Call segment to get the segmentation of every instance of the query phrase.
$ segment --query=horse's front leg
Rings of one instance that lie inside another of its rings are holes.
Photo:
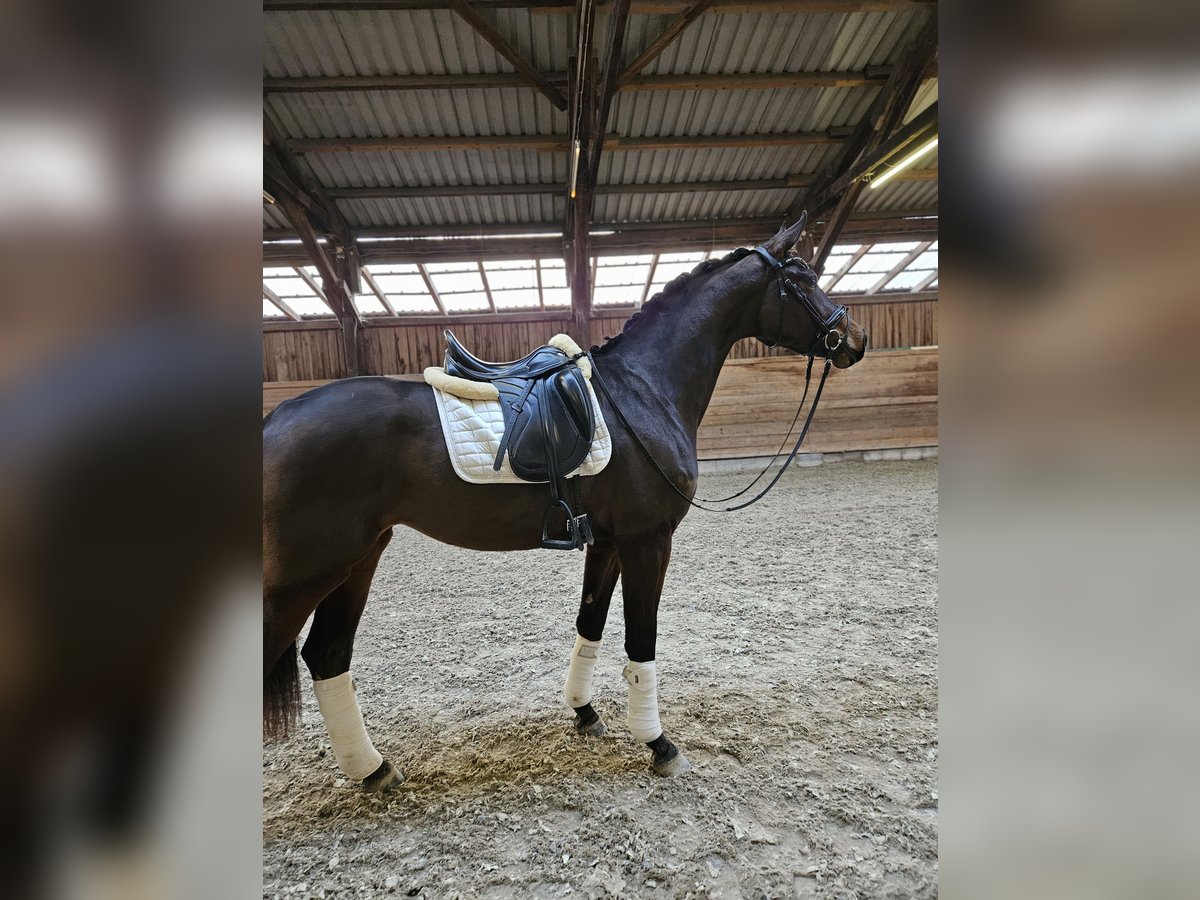
[[[621,571],[614,546],[595,544],[587,547],[581,604],[577,622],[577,633],[564,688],[564,699],[576,716],[575,727],[579,734],[592,737],[601,737],[606,731],[606,726],[591,704],[593,675],[612,596]]]
[[[678,776],[692,768],[685,757],[663,732],[658,713],[656,663],[657,612],[671,551],[672,533],[669,527],[620,542],[617,546],[622,578],[626,633],[625,646],[629,661],[623,672],[629,687],[628,725],[633,736],[648,745],[653,753],[653,770],[662,776]]]

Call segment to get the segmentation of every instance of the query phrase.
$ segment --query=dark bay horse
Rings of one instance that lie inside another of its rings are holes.
[[[449,462],[432,389],[425,384],[384,377],[362,377],[332,382],[282,404],[263,422],[264,635],[264,726],[267,736],[284,735],[300,711],[296,639],[310,615],[314,621],[300,653],[309,669],[340,768],[370,791],[388,788],[400,778],[367,737],[349,673],[353,641],[375,569],[396,525],[407,525],[444,543],[480,550],[525,550],[539,547],[547,490],[544,484],[471,485],[458,478]],[[612,460],[600,474],[579,480],[582,505],[591,518],[596,542],[587,548],[575,647],[571,655],[565,695],[581,734],[600,735],[606,728],[591,706],[591,676],[616,583],[622,577],[630,731],[652,749],[655,772],[677,775],[690,766],[659,725],[655,673],[657,613],[675,530],[690,507],[636,445],[611,406],[608,393],[660,468],[681,492],[692,497],[698,484],[696,435],[727,354],[737,340],[753,336],[804,353],[830,346],[829,359],[840,369],[859,361],[867,347],[867,335],[817,287],[817,276],[802,260],[786,257],[804,227],[804,218],[765,241],[761,248],[785,265],[775,270],[761,253],[736,253],[675,280],[592,356],[605,390],[596,392],[613,440]],[[820,341],[830,322],[836,341]],[[782,294],[784,277],[799,294]]]

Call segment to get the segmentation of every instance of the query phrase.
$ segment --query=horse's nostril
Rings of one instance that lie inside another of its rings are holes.
[[[862,333],[862,349],[864,353],[867,349],[869,344],[869,334],[865,329]]]

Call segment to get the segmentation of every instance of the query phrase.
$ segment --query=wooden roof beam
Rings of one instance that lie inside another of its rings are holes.
[[[290,319],[294,321],[301,321],[301,316],[277,294],[264,284],[263,287],[263,297],[271,303]]]
[[[903,53],[900,63],[892,68],[887,80],[873,102],[868,113],[849,135],[837,160],[805,191],[798,195],[788,210],[787,219],[794,220],[805,209],[813,216],[838,198],[830,189],[831,185],[850,171],[872,142],[885,139],[898,122],[897,115],[902,116],[920,87],[919,73],[930,56],[936,55],[936,36],[937,16],[933,13],[920,33]],[[887,132],[878,134],[886,126]]]
[[[864,292],[868,295],[875,294],[888,284],[892,279],[903,271],[932,245],[932,241],[919,242],[917,247],[909,253],[871,287]]]
[[[456,13],[475,29],[498,53],[506,59],[540,92],[558,109],[566,110],[568,105],[566,97],[535,68],[523,58],[517,50],[487,20],[480,16],[476,9],[465,0],[446,0],[447,7]]]
[[[484,289],[490,311],[494,313],[497,309],[484,266],[481,260],[477,262],[478,270]]]
[[[561,225],[556,223],[502,224],[473,224],[367,227],[356,230],[358,238],[401,239],[407,244],[423,238],[432,238],[449,245],[458,240],[462,245],[490,243],[497,249],[507,244],[517,247],[539,241],[561,240]],[[653,234],[668,237],[674,234],[722,235],[730,232],[749,233],[762,232],[761,238],[778,229],[780,219],[777,215],[715,222],[683,221],[617,223],[595,223],[594,229],[611,234],[599,234],[595,237],[602,242],[616,234]],[[936,228],[938,208],[883,211],[861,211],[850,214],[849,223],[872,228],[891,226],[923,228]],[[294,240],[298,237],[294,231],[266,230],[263,237],[268,241]],[[364,257],[379,248],[374,241],[362,245]],[[824,214],[815,219],[816,225],[828,220]],[[301,249],[292,244],[294,253]],[[263,249],[271,249],[269,242]]]
[[[362,260],[365,265],[474,261],[479,259],[502,260],[562,257],[562,238],[560,234],[552,237],[516,238],[478,236],[450,239],[366,242],[362,246]],[[682,224],[692,226],[696,223],[665,223],[654,233],[630,231],[594,235],[591,253],[602,255],[625,253],[669,252],[707,249],[719,243],[734,246],[757,242],[777,230],[779,219],[734,221],[719,229],[673,228]],[[852,214],[840,237],[842,241],[933,240],[939,236],[937,219],[856,218],[859,214]],[[262,250],[265,265],[308,264],[299,245],[267,243]]]
[[[435,185],[360,187],[328,189],[327,194],[334,199],[353,200],[500,196],[505,195],[561,195],[568,187],[562,183],[534,183],[529,184],[471,185]],[[593,192],[597,195],[756,191],[763,190],[790,190],[810,185],[815,180],[813,176],[800,174],[783,178],[704,182],[669,182],[593,185]],[[895,176],[894,181],[925,181],[938,179],[938,168],[926,169],[910,169]]]
[[[639,74],[647,65],[661,54],[687,27],[712,6],[712,0],[702,0],[702,2],[694,3],[669,23],[662,33],[647,46],[644,51],[621,72],[617,82],[622,83]]]
[[[834,289],[836,285],[849,271],[870,249],[873,245],[869,243],[864,243],[849,259],[838,272],[832,274],[833,279],[824,290],[828,293]],[[829,274],[818,269],[822,275]]]
[[[417,265],[418,270],[425,284],[426,288],[434,302],[440,314],[444,316],[447,314],[444,304],[424,264],[420,262]]]
[[[407,151],[532,149],[541,152],[564,152],[569,148],[571,137],[562,135],[493,135],[489,136],[352,137],[292,139],[287,144],[296,153]],[[605,152],[669,149],[710,149],[820,145],[840,144],[845,140],[838,135],[825,132],[795,132],[724,135],[681,135],[638,137],[628,137],[612,134],[606,136],[603,145]]]
[[[793,219],[805,208],[812,214],[818,213],[832,202],[836,205],[828,220],[810,264],[819,270],[857,203],[864,186],[861,176],[853,177],[863,164],[870,165],[891,138],[903,130],[901,124],[922,83],[922,75],[937,52],[937,17],[935,12],[930,15],[916,38],[908,45],[873,103],[869,112],[850,135],[833,171],[799,196],[788,209],[788,218]]]
[[[263,120],[264,152],[264,184],[273,188],[275,194],[284,193],[301,206],[305,216],[320,225],[332,240],[333,261],[339,279],[348,283],[350,292],[358,294],[361,290],[360,267],[358,263],[358,253],[351,228],[334,201],[327,195],[319,182],[305,175],[283,136],[283,131],[269,110],[264,109]]]
[[[783,73],[679,73],[632,76],[616,83],[618,92],[705,90],[736,90],[864,87],[883,84],[889,70],[884,66],[857,72],[826,71]],[[271,77],[263,78],[264,93],[311,93],[385,91],[401,92],[410,91],[519,88],[524,87],[536,88],[521,73],[484,73],[479,74]],[[566,87],[568,80],[566,73],[550,73],[543,76],[553,85],[560,88]]]
[[[317,292],[331,308],[341,325],[346,376],[351,377],[361,374],[358,334],[362,321],[352,300],[350,289],[327,254],[315,231],[304,207],[286,195],[279,198],[279,203],[299,238],[311,264],[316,267],[321,277],[321,287]],[[310,276],[298,269],[301,275],[307,280]]]
[[[364,267],[361,268],[363,278],[384,307],[389,315],[396,317],[397,313],[386,292],[382,291],[372,274]]]
[[[597,94],[595,114],[588,141],[596,143],[589,154],[589,176],[588,185],[593,197],[604,142],[596,140],[607,133],[607,124],[612,101],[615,95],[629,14],[630,0],[615,0],[610,10],[607,36]]]
[[[712,0],[712,11],[720,13],[769,13],[833,14],[890,11],[907,8],[932,5],[937,0]],[[264,0],[263,9],[267,12],[309,12],[313,11],[336,12],[443,10],[449,7],[447,0]],[[535,14],[569,14],[576,9],[575,0],[474,0],[473,6],[479,10],[525,9]],[[634,15],[666,15],[682,13],[694,4],[686,0],[639,0],[631,7]]]

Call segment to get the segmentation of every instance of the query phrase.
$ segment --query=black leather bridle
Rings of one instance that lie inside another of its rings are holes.
[[[671,489],[694,507],[711,512],[731,512],[748,507],[764,497],[781,478],[795,458],[807,434],[821,397],[832,363],[832,354],[846,342],[846,333],[837,330],[838,322],[849,320],[847,307],[839,304],[829,315],[823,315],[807,292],[790,278],[786,268],[790,264],[804,263],[797,257],[788,257],[782,263],[761,245],[751,251],[762,257],[775,272],[779,289],[780,305],[775,340],[763,343],[770,347],[778,346],[782,337],[784,309],[789,293],[801,302],[809,314],[816,328],[816,336],[807,353],[808,359],[805,375],[805,388],[797,412],[780,448],[754,480],[739,492],[724,498],[691,498],[679,488],[659,464],[634,430],[613,399],[591,354],[593,381],[605,395],[621,423],[644,455]],[[767,486],[751,499],[736,505],[717,509],[701,504],[727,502],[745,494],[762,478],[782,451],[800,416],[809,391],[814,358],[820,350],[825,358],[824,368],[809,412],[792,452]],[[739,260],[751,252],[744,250],[735,251]]]
[[[784,312],[788,293],[801,302],[809,314],[817,330],[817,335],[807,354],[811,359],[819,350],[824,350],[825,355],[832,354],[845,342],[846,334],[836,329],[836,325],[844,319],[848,319],[848,308],[839,304],[828,316],[823,316],[808,292],[794,282],[787,271],[788,264],[805,264],[799,257],[788,257],[782,263],[761,245],[752,249],[775,270],[779,294],[779,312],[775,339],[765,343],[770,347],[777,346],[781,342]],[[830,344],[830,336],[836,336],[836,340]]]

